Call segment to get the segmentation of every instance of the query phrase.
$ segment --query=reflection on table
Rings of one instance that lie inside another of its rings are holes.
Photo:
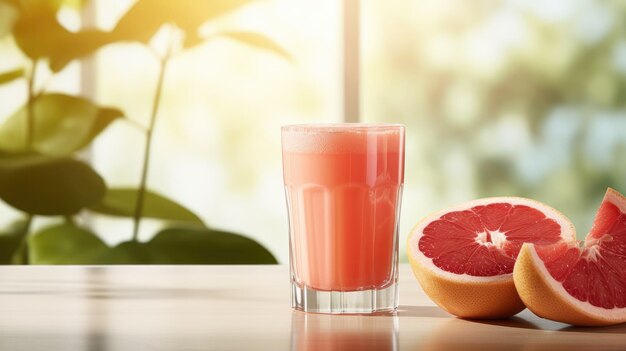
[[[384,314],[368,316],[358,315],[333,315],[305,313],[298,311],[292,311],[292,332],[291,347],[292,351],[315,351],[319,350],[332,351],[336,350],[349,351],[369,351],[398,351],[398,317],[394,314]]]

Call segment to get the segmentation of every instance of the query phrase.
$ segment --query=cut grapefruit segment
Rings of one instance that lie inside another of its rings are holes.
[[[575,230],[570,221],[558,211],[542,203],[529,199],[513,197],[498,197],[475,200],[438,212],[423,219],[412,230],[408,240],[408,257],[415,275],[427,295],[436,303],[451,314],[466,318],[501,318],[513,315],[525,308],[517,293],[513,281],[512,273],[516,258],[523,243],[528,242],[544,244],[575,240]]]
[[[514,270],[514,282],[521,298],[527,307],[538,316],[575,325],[587,326],[616,324],[626,322],[626,198],[615,190],[609,188],[598,211],[592,228],[584,242],[560,243],[544,246],[524,244]]]

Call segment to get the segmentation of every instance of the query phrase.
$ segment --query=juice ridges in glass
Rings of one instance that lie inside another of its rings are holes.
[[[381,288],[393,282],[397,223],[404,165],[403,144],[403,133],[398,129],[366,131],[337,128],[331,132],[320,133],[308,132],[283,134],[283,150],[284,178],[289,209],[293,271],[297,282],[318,290],[350,291]]]

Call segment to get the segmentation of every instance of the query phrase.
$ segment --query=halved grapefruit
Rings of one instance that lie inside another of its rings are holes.
[[[609,325],[626,322],[626,198],[618,192],[609,188],[598,211],[592,228],[584,242],[558,243],[553,245],[543,246],[524,244],[514,268],[514,282],[521,298],[527,307],[538,316],[574,325],[587,326]]]
[[[497,197],[476,200],[446,209],[425,218],[414,227],[408,239],[408,257],[415,275],[427,295],[437,304],[450,313],[465,318],[504,318],[515,314],[525,308],[515,289],[512,273],[516,258],[523,243],[551,244],[575,240],[575,228],[566,217],[551,207],[534,200],[514,197]]]

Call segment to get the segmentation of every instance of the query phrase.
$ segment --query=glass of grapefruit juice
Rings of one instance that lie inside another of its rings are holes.
[[[404,126],[392,124],[347,124],[332,124],[291,125],[282,128],[283,171],[289,220],[290,242],[290,260],[293,308],[308,312],[335,313],[370,313],[395,310],[398,302],[397,281],[398,241],[398,224],[404,173]]]

